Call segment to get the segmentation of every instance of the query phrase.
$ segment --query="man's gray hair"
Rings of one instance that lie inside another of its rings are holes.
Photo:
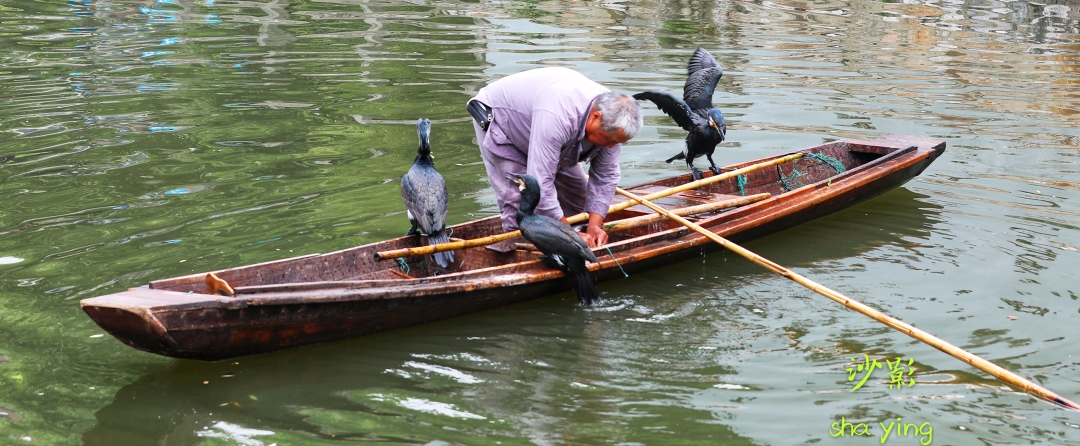
[[[601,114],[601,128],[605,133],[613,134],[620,130],[629,138],[633,138],[640,130],[643,125],[643,114],[640,106],[634,98],[625,94],[613,92],[607,92],[598,96],[596,108]]]

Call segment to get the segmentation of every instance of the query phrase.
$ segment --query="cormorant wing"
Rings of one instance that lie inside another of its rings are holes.
[[[716,86],[723,73],[721,68],[713,56],[703,48],[698,48],[689,60],[687,67],[688,77],[684,87],[684,100],[692,110],[707,110],[713,108],[712,97]]]
[[[682,100],[664,91],[658,90],[653,90],[635,94],[632,96],[639,100],[648,100],[657,105],[659,109],[674,119],[677,124],[686,131],[694,131],[695,127],[690,107]]]
[[[427,197],[426,209],[428,209],[432,220],[432,232],[445,228],[445,223],[448,210],[448,194],[444,178],[433,169],[430,173],[435,177],[432,181],[432,185],[433,193]]]
[[[692,76],[697,72],[705,69],[714,68],[720,68],[719,64],[711,54],[703,48],[699,47],[696,50],[689,60],[687,67],[687,75]]]
[[[569,226],[557,220],[538,215],[532,215],[529,222],[522,221],[528,229],[523,234],[528,233],[527,239],[545,253],[555,253],[583,258],[594,263],[598,263],[597,259],[583,239]]]
[[[722,75],[722,71],[718,68],[709,68],[695,73],[688,78],[684,87],[684,99],[686,104],[693,110],[707,110],[713,108],[712,97],[716,86]]]
[[[415,219],[415,215],[419,214],[422,207],[416,188],[412,184],[410,176],[413,172],[411,168],[401,179],[401,195],[405,205],[411,216]]]

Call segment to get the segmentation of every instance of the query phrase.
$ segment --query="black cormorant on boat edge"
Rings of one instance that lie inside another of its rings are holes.
[[[401,178],[401,194],[407,208],[407,214],[412,226],[409,231],[409,235],[421,233],[427,235],[429,244],[449,243],[445,224],[448,208],[448,196],[445,181],[435,168],[431,154],[430,141],[431,122],[426,118],[421,118],[415,123],[419,140],[418,153],[409,171]],[[453,251],[436,252],[433,256],[439,266],[445,268],[455,260]]]

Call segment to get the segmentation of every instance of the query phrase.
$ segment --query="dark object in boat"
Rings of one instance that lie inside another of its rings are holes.
[[[540,190],[537,180],[530,175],[512,173],[506,175],[508,179],[518,184],[522,196],[516,219],[523,237],[533,243],[535,247],[545,255],[545,261],[575,278],[579,304],[590,305],[599,297],[594,278],[587,267],[585,262],[599,263],[597,259],[584,240],[567,224],[546,216],[533,214],[540,199]]]
[[[451,272],[438,268],[429,256],[407,258],[411,280],[396,275],[398,260],[375,260],[375,252],[421,246],[419,238],[406,236],[325,254],[317,254],[215,271],[216,275],[234,286],[236,297],[210,295],[205,284],[206,272],[154,281],[145,286],[81,301],[81,308],[104,330],[132,347],[165,356],[204,360],[229,359],[346,338],[428,322],[512,304],[569,290],[571,285],[564,273],[545,266],[536,251],[512,250],[502,254],[480,246],[460,251]],[[749,173],[740,182],[733,178],[653,201],[671,210],[740,196],[740,183],[746,194],[770,193],[773,197],[725,210],[689,217],[692,221],[736,243],[765,236],[840,210],[889,191],[921,173],[945,148],[945,142],[926,138],[894,135],[872,141],[839,140],[801,150],[840,160],[843,172],[811,156]],[[674,221],[666,220],[609,232],[611,255],[600,256],[601,262],[589,265],[598,282],[623,277],[619,264],[631,275],[702,255],[700,250],[720,248],[708,239]],[[454,225],[455,236],[471,239],[502,232],[500,218],[496,216]],[[689,173],[625,189],[641,195],[687,183]],[[608,221],[653,214],[652,210],[639,205],[606,215]],[[788,153],[728,166],[736,168],[780,158]]]
[[[427,234],[429,244],[436,244],[450,242],[446,232],[445,222],[448,211],[448,195],[444,178],[435,169],[430,148],[430,136],[431,124],[427,118],[421,118],[415,123],[419,140],[418,153],[411,168],[401,179],[401,195],[406,205],[408,217],[412,226],[406,235]],[[451,250],[433,254],[437,264],[444,269],[453,262],[454,254]]]
[[[692,172],[693,180],[702,179],[702,173],[692,164],[695,158],[705,156],[709,161],[711,171],[715,174],[721,173],[712,158],[716,145],[724,141],[726,136],[726,122],[722,112],[714,107],[712,97],[716,86],[722,75],[722,70],[715,58],[704,48],[698,48],[688,61],[687,70],[688,77],[685,83],[682,100],[662,90],[653,90],[632,95],[635,99],[652,101],[661,110],[674,119],[677,124],[690,133],[686,136],[684,151],[666,160],[667,164],[679,159],[685,159]]]

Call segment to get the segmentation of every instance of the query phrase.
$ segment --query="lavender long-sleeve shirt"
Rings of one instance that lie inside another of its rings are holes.
[[[562,213],[554,184],[556,172],[561,168],[572,167],[580,162],[589,161],[589,178],[585,193],[586,197],[585,211],[606,216],[621,174],[618,160],[622,146],[598,147],[585,139],[585,124],[596,97],[610,90],[575,71],[560,67],[549,67],[530,70],[505,77],[481,89],[475,98],[491,107],[495,122],[488,128],[489,135],[498,145],[492,148],[500,156],[510,159],[522,159],[527,167],[527,173],[537,179],[540,185],[541,199],[536,213],[561,219]],[[563,191],[567,193],[582,193],[577,191]]]

